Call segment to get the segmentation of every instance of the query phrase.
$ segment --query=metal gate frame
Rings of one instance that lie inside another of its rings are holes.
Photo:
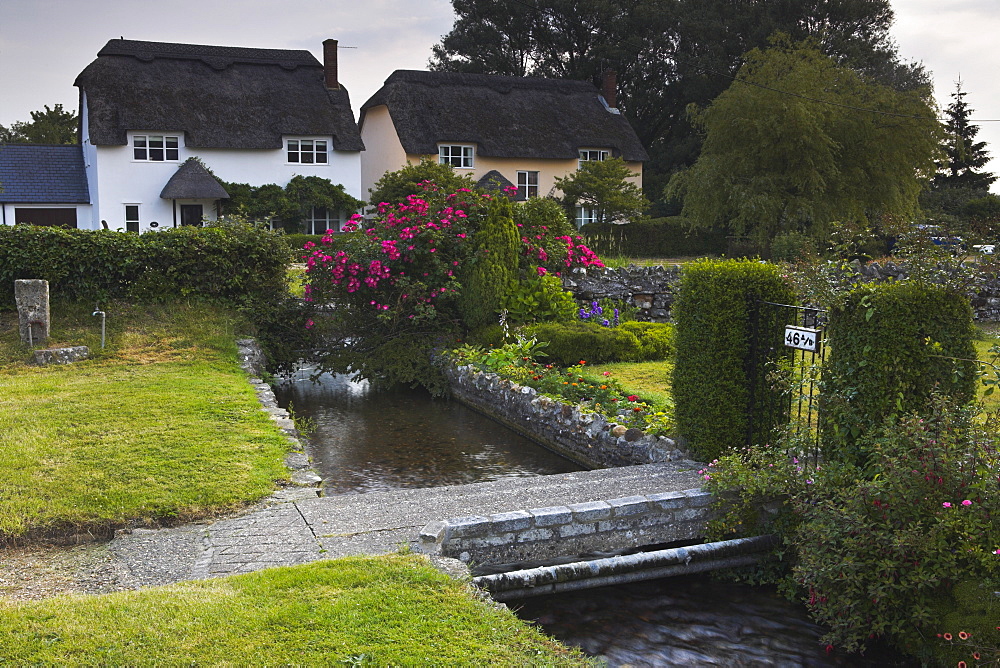
[[[818,456],[820,441],[820,428],[819,373],[825,361],[826,343],[822,335],[828,312],[821,309],[757,300],[753,306],[751,316],[751,341],[747,372],[749,395],[746,444],[750,446],[770,441],[782,434],[793,433],[807,436],[812,446],[812,456]],[[787,347],[783,341],[786,325],[819,330],[816,350],[810,351]]]

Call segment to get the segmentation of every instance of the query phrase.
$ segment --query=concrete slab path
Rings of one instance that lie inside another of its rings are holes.
[[[445,487],[400,490],[345,496],[317,497],[315,489],[299,488],[278,492],[262,503],[238,515],[208,522],[158,530],[139,529],[118,534],[110,545],[115,567],[129,587],[149,586],[249,572],[267,567],[290,565],[350,555],[392,553],[407,545],[413,551],[420,552],[419,530],[431,521],[625,497],[698,488],[701,481],[694,463],[674,462],[523,478],[507,478],[491,482]]]

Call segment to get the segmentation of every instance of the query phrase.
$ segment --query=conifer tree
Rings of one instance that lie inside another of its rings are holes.
[[[947,120],[944,125],[947,135],[942,147],[946,155],[946,159],[938,163],[938,172],[934,180],[934,188],[961,188],[974,191],[986,191],[997,178],[992,173],[981,171],[991,157],[986,150],[986,142],[975,140],[980,128],[970,122],[973,110],[964,99],[967,94],[962,88],[962,82],[960,78],[956,83],[956,90],[951,96],[953,100],[946,110]]]
[[[512,205],[509,199],[502,195],[496,195],[490,203],[485,221],[475,235],[475,258],[463,280],[463,289],[461,297],[461,308],[466,325],[472,329],[495,323],[504,300],[517,278],[520,239],[514,222]]]

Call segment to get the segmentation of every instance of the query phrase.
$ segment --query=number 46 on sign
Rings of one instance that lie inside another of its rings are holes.
[[[791,326],[786,326],[785,330],[784,341],[786,346],[798,349],[815,352],[818,350],[820,341],[820,330],[811,328]]]

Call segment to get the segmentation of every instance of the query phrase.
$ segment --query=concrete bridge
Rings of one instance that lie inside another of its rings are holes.
[[[391,491],[336,497],[316,497],[316,490],[300,488],[279,493],[249,511],[227,518],[169,529],[122,531],[110,545],[115,567],[127,586],[144,586],[248,572],[272,566],[292,565],[349,555],[393,553],[402,547],[440,557],[453,557],[479,568],[517,561],[549,560],[596,552],[610,553],[648,545],[700,538],[710,510],[708,495],[699,490],[700,474],[678,463],[664,463],[524,478],[506,478],[497,481],[457,486]],[[691,568],[691,551],[679,559]],[[541,582],[533,580],[524,586],[532,590]]]

